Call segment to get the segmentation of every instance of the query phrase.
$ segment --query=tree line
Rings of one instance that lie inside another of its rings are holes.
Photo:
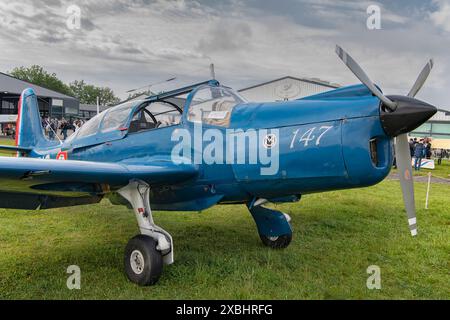
[[[99,87],[94,85],[88,84],[83,80],[76,80],[67,84],[60,80],[55,73],[49,73],[42,67],[38,65],[33,65],[29,67],[20,66],[15,68],[8,73],[14,77],[46,88],[52,90],[77,98],[82,104],[97,104],[97,96],[101,105],[113,105],[121,101],[114,93],[112,89],[108,87]]]

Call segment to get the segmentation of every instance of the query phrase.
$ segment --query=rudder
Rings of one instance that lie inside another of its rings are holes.
[[[37,97],[33,89],[29,88],[23,91],[20,97],[18,108],[18,114],[16,124],[16,146],[24,148],[44,148],[49,147],[55,144],[55,142],[48,140],[45,136],[42,127],[38,104]]]

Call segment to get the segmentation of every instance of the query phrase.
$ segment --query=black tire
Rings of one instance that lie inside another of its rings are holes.
[[[288,247],[292,240],[292,234],[287,234],[277,237],[270,237],[262,235],[260,235],[261,240],[264,245],[273,249],[283,249]]]
[[[156,249],[157,243],[155,240],[148,236],[144,235],[137,235],[129,241],[125,249],[124,262],[126,274],[129,280],[141,286],[147,286],[156,284],[162,274],[163,264],[162,254]],[[135,262],[131,262],[133,258]]]

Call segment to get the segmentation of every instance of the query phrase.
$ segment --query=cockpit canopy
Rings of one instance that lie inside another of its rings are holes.
[[[81,129],[71,136],[65,142],[69,142],[98,134],[106,134],[121,131],[125,131],[131,133],[168,127],[180,124],[183,118],[183,110],[187,109],[186,118],[189,122],[228,127],[232,110],[237,105],[245,102],[244,98],[231,89],[217,85],[208,84],[190,88],[189,91],[180,90],[172,95],[168,94],[161,94],[162,97],[158,96],[153,96],[145,100],[126,102],[111,108],[99,114],[84,124]]]
[[[135,101],[122,104],[111,108],[101,113],[93,118],[89,121],[84,124],[77,134],[78,138],[86,137],[95,134],[99,131],[104,133],[113,131],[118,130],[122,127],[126,125],[127,121],[132,110],[136,103]]]
[[[234,107],[237,105],[245,102],[244,98],[231,89],[219,86],[205,86],[197,89],[193,94],[188,111],[188,115],[187,119],[192,122],[201,123],[212,125],[227,127],[229,126],[231,114]]]

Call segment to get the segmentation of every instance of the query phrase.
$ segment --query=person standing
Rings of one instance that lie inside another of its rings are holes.
[[[67,139],[68,131],[69,127],[68,129],[68,122],[63,118],[61,122],[61,127],[60,127],[63,138],[63,140],[66,140]]]
[[[414,164],[414,168],[416,171],[420,171],[421,163],[425,153],[425,148],[423,142],[425,141],[422,139],[415,145],[414,154],[415,160]]]
[[[442,164],[442,159],[444,154],[444,150],[443,149],[439,149],[436,151],[436,155],[438,159],[437,164],[440,165]]]
[[[76,132],[81,128],[82,124],[81,120],[77,120],[76,122],[75,120],[75,132]]]
[[[409,144],[410,152],[411,157],[414,157],[414,144],[415,144],[413,139],[412,138],[409,140]]]
[[[425,153],[426,159],[431,159],[432,152],[431,151],[432,146],[431,143],[431,138],[427,138],[426,140],[425,147]]]
[[[55,136],[55,133],[57,129],[57,127],[53,119],[50,119],[49,128],[48,133],[49,131],[49,136],[50,140],[54,140]]]

